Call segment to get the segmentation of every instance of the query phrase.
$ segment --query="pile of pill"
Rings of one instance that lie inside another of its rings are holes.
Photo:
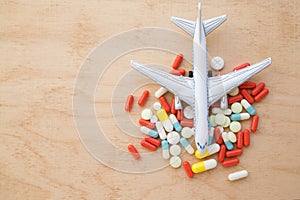
[[[221,163],[223,167],[228,167],[236,165],[240,162],[238,158],[243,152],[243,147],[248,147],[250,144],[250,133],[257,130],[259,118],[255,109],[252,104],[258,102],[266,96],[269,92],[264,82],[258,84],[248,81],[233,90],[211,106],[209,112],[209,128],[208,147],[206,153],[201,156],[195,147],[193,138],[194,132],[193,128],[194,124],[193,120],[194,116],[193,109],[190,105],[186,105],[174,94],[170,104],[164,96],[169,91],[163,87],[156,91],[154,95],[158,100],[152,104],[152,108],[144,108],[141,113],[141,118],[139,119],[140,131],[146,135],[144,139],[139,142],[141,146],[151,151],[155,151],[161,146],[163,159],[168,159],[171,167],[176,168],[183,167],[188,177],[192,178],[195,174],[215,168],[218,162],[214,159],[197,162],[192,165],[187,161],[182,162],[180,155],[182,152],[182,147],[190,154],[194,154],[196,158],[202,159],[214,154],[218,153],[217,160]],[[178,68],[183,59],[183,54],[178,54],[175,59],[172,66],[171,74],[180,76],[184,76],[187,71]],[[220,71],[224,66],[224,60],[220,57],[214,57],[211,61],[211,67],[216,73],[216,75],[220,75]],[[247,170],[241,170],[228,175],[228,180],[233,181],[249,176]],[[146,89],[140,96],[138,100],[138,106],[143,107],[151,93]],[[134,95],[129,95],[125,104],[125,111],[130,112],[133,105],[134,99]],[[132,154],[134,158],[138,160],[140,156],[137,149],[133,144],[129,144],[128,149]],[[241,123],[246,120],[251,120],[250,128],[243,129]],[[246,67],[251,64],[245,63],[233,69],[235,71]],[[193,74],[190,70],[188,76],[192,78]],[[208,76],[212,76],[213,72],[210,70]]]

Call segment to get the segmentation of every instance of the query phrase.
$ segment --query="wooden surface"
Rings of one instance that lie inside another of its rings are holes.
[[[227,64],[222,73],[228,72],[235,66],[246,61],[253,63],[270,56],[273,60],[272,66],[253,78],[254,81],[265,81],[270,91],[269,96],[256,106],[261,119],[258,131],[252,135],[251,146],[246,149],[239,166],[225,169],[219,165],[216,169],[197,175],[192,179],[187,178],[182,168],[175,170],[169,167],[151,173],[141,174],[132,174],[119,172],[103,165],[92,157],[84,147],[79,138],[75,128],[72,107],[72,98],[75,80],[80,68],[86,57],[97,45],[113,35],[136,28],[151,27],[160,27],[184,33],[172,24],[169,19],[173,15],[193,20],[196,16],[197,1],[186,2],[182,0],[170,1],[81,1],[0,1],[0,64],[1,70],[0,83],[0,199],[7,199],[296,199],[300,199],[299,180],[300,155],[299,132],[299,83],[299,1],[259,1],[255,2],[245,1],[203,1],[203,18],[210,18],[224,13],[228,14],[228,20],[208,38],[208,49],[211,56],[221,55]],[[134,54],[136,60],[169,65],[172,61],[175,55],[141,51]],[[245,168],[251,173],[248,178],[234,183],[226,181],[228,173]],[[122,134],[117,137],[112,137],[112,142],[125,149],[128,138],[124,142]],[[121,66],[131,69],[127,61],[131,58],[124,56],[111,67]],[[97,120],[104,120],[100,110],[97,110]],[[114,128],[114,121],[110,120],[110,126]],[[130,141],[138,144],[137,138]]]

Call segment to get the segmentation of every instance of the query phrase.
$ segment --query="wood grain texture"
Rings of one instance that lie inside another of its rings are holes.
[[[299,187],[300,181],[300,150],[298,130],[300,130],[299,103],[300,92],[299,47],[299,1],[278,0],[274,1],[203,1],[203,18],[210,18],[224,13],[228,14],[228,21],[207,39],[210,56],[220,55],[225,59],[226,66],[222,73],[228,72],[235,66],[246,61],[256,62],[269,56],[273,58],[272,66],[251,80],[258,81],[264,80],[271,92],[268,97],[256,106],[261,118],[261,123],[257,132],[252,135],[251,146],[246,149],[238,167],[225,169],[220,166],[216,169],[196,176],[192,179],[187,178],[183,169],[174,170],[169,167],[158,171],[142,175],[122,173],[109,168],[96,161],[84,148],[77,134],[73,120],[72,99],[75,79],[86,56],[99,44],[111,36],[134,28],[151,27],[161,27],[184,33],[170,22],[170,16],[174,15],[195,20],[197,1],[169,0],[145,1],[62,1],[0,1],[0,93],[0,199],[7,199],[300,199]],[[142,51],[134,54],[137,60],[170,65],[175,55],[170,54],[149,53]],[[239,169],[247,169],[251,175],[246,179],[232,183],[226,180],[228,174]],[[125,150],[128,137],[112,137],[114,143],[121,145]],[[129,70],[128,57],[124,56],[111,67],[125,66]],[[97,120],[104,120],[101,111],[97,110]],[[115,126],[112,120],[110,126]]]

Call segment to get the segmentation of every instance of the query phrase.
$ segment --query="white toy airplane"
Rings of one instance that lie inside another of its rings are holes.
[[[201,2],[198,5],[198,17],[196,22],[188,20],[172,17],[171,19],[174,23],[192,36],[193,36],[193,78],[172,75],[166,72],[159,70],[131,61],[132,67],[143,74],[167,89],[182,100],[193,107],[194,111],[194,130],[195,142],[200,154],[204,154],[206,151],[208,143],[209,122],[208,121],[208,107],[220,99],[234,88],[238,86],[271,64],[271,58],[268,58],[262,61],[242,69],[234,71],[222,76],[208,77],[208,68],[206,46],[206,36],[218,27],[226,20],[227,16],[224,15],[204,21],[201,18]]]

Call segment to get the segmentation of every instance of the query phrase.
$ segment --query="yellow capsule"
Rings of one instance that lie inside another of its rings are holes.
[[[210,159],[205,161],[204,161],[193,164],[191,168],[193,169],[191,170],[195,173],[199,173],[202,172],[215,168],[217,165],[217,161],[214,159]]]
[[[201,159],[209,156],[218,152],[219,152],[220,148],[220,145],[216,143],[214,144],[213,144],[207,147],[207,148],[204,154],[200,155],[199,151],[197,149],[195,152],[195,157],[199,159]]]
[[[161,122],[163,122],[169,119],[168,115],[164,109],[161,109],[157,110],[157,116]]]

